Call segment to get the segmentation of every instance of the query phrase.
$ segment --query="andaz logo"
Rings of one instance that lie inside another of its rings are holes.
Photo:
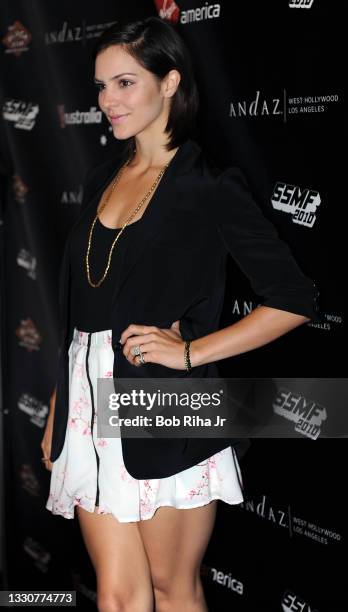
[[[230,103],[229,116],[234,118],[241,117],[272,116],[281,116],[284,114],[281,105],[280,98],[267,99],[260,95],[260,90],[257,90],[254,98],[247,100],[246,99]]]

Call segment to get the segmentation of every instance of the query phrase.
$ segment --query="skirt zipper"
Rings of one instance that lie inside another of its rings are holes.
[[[89,382],[91,398],[92,411],[91,422],[91,435],[94,448],[96,456],[97,466],[97,488],[95,505],[98,506],[99,504],[99,456],[97,452],[93,437],[94,418],[95,414],[94,400],[93,387],[90,379],[88,367],[88,359],[90,351],[91,337],[91,331],[88,334],[88,340],[86,358],[86,370],[88,382]]]

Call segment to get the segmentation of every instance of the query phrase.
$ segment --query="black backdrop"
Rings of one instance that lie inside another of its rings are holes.
[[[85,170],[121,148],[98,109],[90,52],[95,37],[109,24],[122,17],[135,18],[155,14],[171,16],[192,52],[201,98],[198,139],[206,154],[222,167],[237,163],[247,176],[257,202],[291,248],[303,271],[314,279],[319,289],[323,323],[304,325],[267,346],[220,363],[226,376],[289,377],[274,379],[278,403],[285,394],[319,406],[321,417],[317,435],[311,440],[304,430],[296,433],[291,415],[277,413],[272,402],[268,405],[276,422],[288,423],[290,439],[255,439],[241,464],[247,489],[246,503],[237,508],[220,502],[216,527],[201,569],[210,609],[219,612],[226,610],[343,611],[348,605],[339,555],[345,558],[345,451],[343,439],[347,434],[343,417],[348,387],[344,378],[342,351],[345,345],[343,286],[344,273],[345,213],[343,198],[343,64],[343,18],[339,2],[278,0],[239,2],[218,2],[129,0],[125,3],[101,0],[97,3],[5,0],[0,18],[2,83],[1,174],[2,302],[2,394],[5,425],[6,475],[7,579],[4,588],[76,588],[80,605],[95,607],[95,578],[83,546],[77,522],[53,516],[45,509],[50,475],[42,468],[40,447],[56,370],[58,331],[57,277],[65,238],[80,209]],[[259,301],[231,259],[229,282],[221,324],[226,325],[247,314]]]

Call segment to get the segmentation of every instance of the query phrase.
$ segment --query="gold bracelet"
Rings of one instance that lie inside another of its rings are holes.
[[[192,368],[190,360],[190,340],[186,340],[188,341],[185,341],[185,347],[184,356],[185,366],[187,371],[190,372],[192,371]]]

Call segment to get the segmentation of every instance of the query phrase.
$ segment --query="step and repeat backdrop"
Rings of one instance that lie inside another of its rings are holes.
[[[77,521],[53,515],[46,508],[50,474],[42,467],[40,447],[56,375],[58,344],[58,277],[65,238],[79,213],[86,169],[122,150],[98,106],[91,52],[94,41],[107,26],[122,18],[131,20],[155,14],[174,23],[191,51],[201,98],[197,138],[207,157],[218,166],[238,165],[246,175],[255,200],[289,245],[301,268],[318,285],[321,321],[299,327],[269,345],[220,363],[223,376],[253,377],[260,379],[247,410],[253,432],[249,448],[241,460],[246,501],[238,507],[219,502],[215,529],[202,565],[202,577],[210,611],[331,612],[348,610],[343,560],[347,554],[345,486],[347,379],[345,375],[345,277],[346,212],[344,204],[343,93],[343,39],[341,5],[327,0],[212,1],[130,0],[126,2],[101,0],[97,3],[4,0],[0,17],[1,106],[2,116],[0,131],[2,316],[1,327],[5,478],[5,531],[6,589],[76,589],[79,605],[95,610],[96,588],[94,572],[87,555]],[[251,312],[261,302],[232,258],[228,263],[228,281],[221,326],[229,325]],[[269,424],[284,435],[271,438]]]

